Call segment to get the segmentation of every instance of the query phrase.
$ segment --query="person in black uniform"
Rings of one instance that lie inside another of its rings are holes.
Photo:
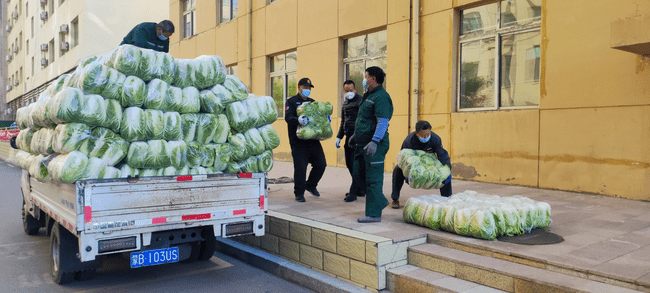
[[[126,35],[120,45],[128,44],[147,49],[151,49],[156,51],[168,53],[169,51],[169,37],[173,34],[175,29],[173,23],[169,20],[164,20],[159,23],[144,22],[137,25]]]
[[[326,159],[320,141],[315,139],[304,140],[298,138],[296,132],[299,125],[307,125],[309,122],[309,118],[303,115],[299,117],[297,114],[297,108],[302,104],[306,102],[314,102],[314,99],[309,98],[311,90],[314,86],[309,78],[303,78],[299,80],[298,87],[299,93],[287,100],[285,111],[285,120],[288,125],[288,132],[294,167],[294,188],[295,200],[299,202],[305,202],[304,193],[305,190],[309,191],[312,195],[318,197],[320,195],[316,188],[325,171],[326,165]],[[312,165],[312,169],[306,182],[306,172],[308,163]]]
[[[362,97],[356,93],[355,83],[351,80],[346,80],[344,83],[344,95],[343,99],[341,123],[338,132],[336,142],[336,148],[340,148],[340,143],[345,135],[345,141],[344,148],[346,165],[352,178],[352,183],[349,190],[349,193],[346,193],[344,201],[351,202],[356,200],[358,196],[365,197],[365,186],[361,186],[358,179],[354,175],[353,169],[354,165],[354,155],[355,147],[350,142],[350,138],[354,133],[354,126],[362,99]]]
[[[447,151],[442,146],[441,138],[431,131],[431,126],[429,122],[425,121],[418,121],[416,124],[415,131],[409,134],[403,142],[401,149],[423,150],[429,153],[435,153],[439,161],[444,165],[447,165],[451,170],[450,158]],[[395,166],[393,173],[392,180],[393,184],[391,197],[393,201],[392,204],[392,208],[397,209],[400,207],[399,202],[400,191],[405,181],[405,177],[402,170],[399,166]],[[443,182],[444,184],[440,190],[441,196],[448,197],[452,195],[451,175]]]

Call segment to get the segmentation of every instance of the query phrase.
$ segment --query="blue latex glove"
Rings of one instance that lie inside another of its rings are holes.
[[[376,153],[377,149],[377,143],[374,141],[372,141],[366,145],[366,146],[362,149],[366,151],[366,155],[371,156],[372,156]]]
[[[309,122],[309,118],[304,115],[300,115],[302,116],[298,117],[298,122],[302,125],[304,126],[308,124]]]
[[[328,121],[331,122],[332,120],[331,121],[331,116],[328,116]]]
[[[340,143],[341,139],[339,137],[338,139],[337,137],[336,142],[335,144],[337,149],[340,148]]]
[[[450,182],[452,178],[451,174],[447,179],[443,181],[443,184],[447,184],[450,183]]]

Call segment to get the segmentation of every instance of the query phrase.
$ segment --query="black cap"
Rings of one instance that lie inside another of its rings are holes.
[[[308,78],[302,78],[301,80],[300,78],[298,85],[301,86],[303,85],[306,86],[314,87],[310,79]]]

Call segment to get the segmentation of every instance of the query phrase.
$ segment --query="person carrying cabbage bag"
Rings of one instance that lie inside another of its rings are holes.
[[[317,197],[320,195],[316,188],[325,171],[326,165],[326,159],[320,141],[316,139],[311,139],[305,140],[298,138],[296,132],[299,124],[303,126],[309,124],[309,119],[303,115],[299,117],[297,114],[297,108],[304,103],[309,102],[314,102],[314,99],[309,98],[311,90],[314,86],[309,78],[303,78],[299,80],[298,87],[299,93],[286,101],[285,116],[285,120],[288,125],[289,140],[292,154],[294,169],[294,190],[295,200],[299,202],[305,202],[304,193],[306,189],[313,195]],[[311,163],[312,167],[308,180],[305,182],[307,165]]]
[[[382,211],[389,203],[382,191],[384,172],[384,160],[389,147],[389,135],[387,131],[389,121],[392,117],[393,111],[392,99],[382,86],[386,75],[383,70],[375,65],[366,69],[363,85],[366,90],[355,123],[355,131],[351,139],[355,147],[354,173],[362,186],[366,186],[366,194],[365,217],[357,219],[361,223],[381,222]]]
[[[415,126],[415,131],[409,134],[403,142],[401,149],[405,149],[422,150],[428,153],[435,153],[441,164],[448,166],[451,170],[450,158],[447,151],[442,146],[441,138],[436,134],[431,131],[432,127],[430,123],[426,121],[418,121]],[[399,202],[400,192],[406,179],[401,168],[399,166],[395,166],[392,178],[392,192],[391,197],[393,201],[392,204],[392,208],[397,209],[400,207]],[[452,195],[451,175],[443,181],[444,185],[440,189],[441,196],[448,197]]]
[[[175,29],[173,23],[169,20],[164,20],[159,23],[144,22],[137,25],[126,35],[120,45],[124,45],[127,44],[136,46],[142,48],[156,50],[154,51],[169,53],[169,37],[173,34]]]
[[[345,159],[346,165],[352,178],[352,182],[348,193],[346,193],[344,200],[346,202],[351,202],[356,200],[357,196],[364,197],[365,195],[365,186],[361,186],[354,176],[354,147],[350,142],[350,138],[354,133],[354,126],[361,102],[363,101],[363,97],[356,93],[356,86],[353,80],[346,80],[344,83],[344,95],[343,99],[341,123],[339,128],[335,145],[337,149],[340,148],[341,139],[345,136],[346,137],[344,147]]]

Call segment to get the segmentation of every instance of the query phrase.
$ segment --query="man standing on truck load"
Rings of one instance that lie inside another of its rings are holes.
[[[436,134],[431,131],[432,125],[426,121],[418,121],[415,126],[415,131],[409,134],[403,142],[401,149],[405,149],[422,150],[428,153],[434,153],[438,159],[442,164],[448,166],[451,170],[450,158],[447,151],[442,146],[441,138]],[[395,166],[392,178],[392,192],[391,197],[393,201],[392,204],[392,208],[397,209],[400,207],[399,200],[401,189],[406,179],[401,168],[399,166]],[[440,189],[441,196],[448,197],[452,195],[451,175],[443,182],[444,184]]]
[[[169,37],[173,34],[175,29],[173,23],[169,20],[164,20],[159,23],[146,22],[136,25],[124,38],[120,45],[128,44],[147,49],[151,49],[156,51],[168,53],[169,51]]]
[[[344,152],[346,165],[352,178],[352,183],[349,190],[349,193],[346,193],[344,200],[346,202],[351,202],[356,200],[358,196],[362,197],[365,196],[365,185],[361,186],[358,179],[354,175],[354,152],[355,148],[350,142],[350,138],[354,133],[354,126],[363,97],[356,93],[356,86],[353,80],[346,80],[344,83],[344,94],[343,99],[341,123],[339,128],[335,145],[337,149],[340,148],[340,143],[343,137],[345,136]]]
[[[320,195],[316,188],[325,171],[326,165],[326,159],[320,141],[316,139],[298,139],[296,131],[299,124],[303,126],[309,124],[309,119],[305,115],[297,116],[297,108],[304,103],[309,102],[314,102],[314,99],[309,98],[311,90],[314,86],[309,78],[301,78],[298,84],[298,94],[286,100],[285,119],[288,125],[288,132],[294,167],[294,188],[295,200],[299,202],[305,202],[304,193],[305,190],[309,191],[313,196],[319,197]],[[305,182],[307,166],[311,162],[312,168],[308,180]]]
[[[383,209],[389,204],[382,191],[384,172],[384,160],[389,147],[389,135],[387,131],[389,122],[392,117],[393,111],[392,99],[382,86],[385,79],[385,74],[383,70],[375,65],[366,69],[363,87],[367,90],[363,97],[355,124],[355,132],[352,139],[356,147],[354,157],[355,155],[354,171],[359,179],[362,186],[366,186],[366,198],[365,217],[357,219],[361,223],[380,222]]]

